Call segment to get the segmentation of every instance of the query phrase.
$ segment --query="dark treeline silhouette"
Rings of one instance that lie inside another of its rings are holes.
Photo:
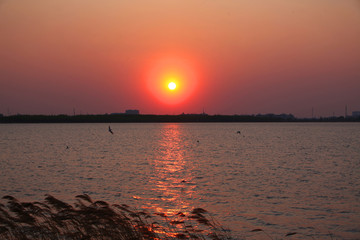
[[[165,115],[146,115],[142,114],[136,115],[119,114],[87,115],[23,115],[17,114],[19,115],[5,116],[0,116],[0,123],[123,123],[136,122],[140,123],[163,122],[356,122],[360,122],[360,117],[345,117],[309,118],[296,118],[291,114],[269,114],[247,115],[218,115],[196,114]]]

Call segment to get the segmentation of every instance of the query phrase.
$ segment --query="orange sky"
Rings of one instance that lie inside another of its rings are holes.
[[[312,107],[316,116],[344,115],[345,104],[349,112],[360,110],[360,1],[316,0],[300,0],[296,1],[276,0],[239,1],[201,0],[188,1],[180,0],[146,0],[120,1],[70,0],[54,1],[42,0],[22,1],[0,0],[0,113],[6,114],[72,114],[75,107],[77,113],[100,113],[123,112],[127,109],[139,109],[141,113],[172,114],[205,112],[212,114],[292,113],[299,117],[310,117]],[[159,84],[157,76],[168,70],[155,70],[167,59],[172,59],[166,68],[177,69],[180,81],[176,99],[157,89]]]

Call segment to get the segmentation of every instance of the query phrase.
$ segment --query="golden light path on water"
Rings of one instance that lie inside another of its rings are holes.
[[[198,197],[195,190],[196,186],[192,181],[193,178],[191,169],[193,169],[193,163],[187,160],[186,155],[186,149],[190,147],[186,145],[189,142],[182,140],[183,136],[181,132],[181,127],[177,124],[167,124],[161,131],[161,136],[158,141],[154,143],[154,148],[156,153],[151,161],[151,165],[153,165],[154,173],[150,179],[152,188],[152,191],[156,192],[157,199],[152,199],[151,204],[142,207],[153,210],[159,213],[163,213],[167,216],[172,217],[173,220],[183,220],[179,212],[188,215],[194,207],[192,203],[193,199],[197,199]],[[177,228],[182,228],[182,225],[178,225]]]

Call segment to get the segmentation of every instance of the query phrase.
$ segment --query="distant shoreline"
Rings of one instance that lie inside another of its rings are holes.
[[[360,122],[360,117],[337,117],[315,118],[297,118],[290,114],[282,114],[278,115],[274,114],[242,115],[218,115],[196,114],[165,115],[137,114],[103,114],[101,115],[23,115],[0,116],[0,123],[4,124],[9,123],[172,123],[185,123],[228,122]]]

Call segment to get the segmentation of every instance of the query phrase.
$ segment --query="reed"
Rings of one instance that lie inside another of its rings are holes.
[[[6,196],[2,198],[4,203],[0,203],[0,239],[59,239],[63,240],[68,239],[96,240],[117,239],[131,240],[146,239],[155,240],[166,239],[215,239],[213,240],[233,239],[230,235],[228,230],[224,229],[220,224],[213,219],[207,211],[201,208],[195,208],[188,214],[180,212],[170,217],[164,213],[150,213],[146,211],[134,209],[125,204],[109,204],[103,201],[93,201],[88,195],[85,194],[76,196],[76,202],[72,205],[62,201],[50,195],[46,195],[44,202],[22,202],[11,196]]]

